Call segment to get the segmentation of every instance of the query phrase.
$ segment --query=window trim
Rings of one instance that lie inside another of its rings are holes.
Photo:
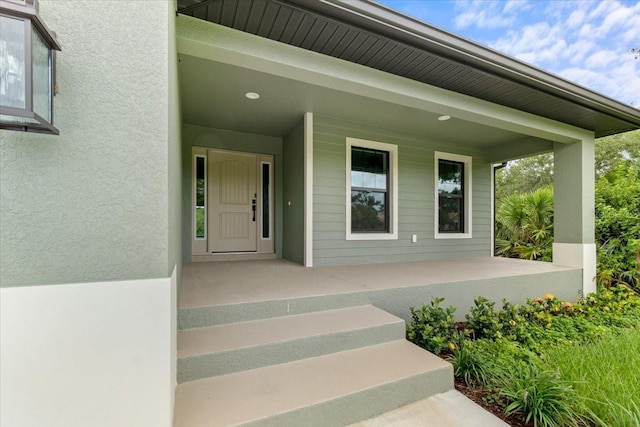
[[[398,181],[397,177],[398,169],[398,149],[397,145],[346,137],[346,179],[345,196],[346,219],[345,223],[346,227],[346,240],[398,240]],[[388,195],[389,205],[388,212],[389,216],[388,220],[389,228],[388,232],[364,233],[362,232],[352,233],[351,228],[351,155],[352,147],[357,147],[389,152],[389,176]]]
[[[472,238],[472,157],[463,155],[435,151],[434,156],[434,239],[451,239]],[[465,231],[461,233],[450,232],[444,233],[439,232],[439,193],[438,189],[439,175],[439,161],[442,160],[463,163],[464,167],[463,194],[464,192],[463,203],[463,207],[464,219],[463,226]]]

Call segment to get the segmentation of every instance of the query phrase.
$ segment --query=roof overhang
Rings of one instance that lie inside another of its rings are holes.
[[[417,20],[370,1],[362,0],[258,0],[248,1],[226,0],[178,0],[178,12],[241,31],[340,59],[521,111],[594,132],[597,138],[640,128],[640,110],[636,109],[503,54]]]

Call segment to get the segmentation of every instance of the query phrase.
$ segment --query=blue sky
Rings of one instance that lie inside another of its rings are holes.
[[[380,3],[448,31],[500,51],[629,105],[640,108],[640,61],[627,52],[632,48],[640,48],[640,0],[414,0],[376,0]]]

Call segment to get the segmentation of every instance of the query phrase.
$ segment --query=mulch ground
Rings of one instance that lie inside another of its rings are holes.
[[[463,379],[455,378],[455,387],[456,389],[474,402],[504,421],[512,427],[533,427],[533,423],[526,423],[512,416],[506,417],[503,409],[504,405],[501,405],[497,402],[493,402],[489,399],[486,400],[487,392],[480,388],[467,386]]]

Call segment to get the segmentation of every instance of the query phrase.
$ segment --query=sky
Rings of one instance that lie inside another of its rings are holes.
[[[640,108],[640,58],[636,60],[629,50],[633,48],[640,48],[640,0],[426,0],[376,0],[380,3],[448,31],[499,51],[628,105]]]

